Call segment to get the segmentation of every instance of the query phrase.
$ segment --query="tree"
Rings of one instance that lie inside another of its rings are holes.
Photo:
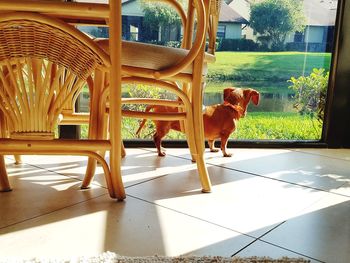
[[[167,28],[170,26],[179,26],[181,23],[181,19],[175,10],[168,5],[164,4],[159,4],[159,2],[155,3],[150,3],[150,1],[144,1],[142,4],[142,8],[144,12],[144,18],[143,22],[145,33],[144,35],[147,40],[158,40],[158,32],[160,28]]]
[[[264,44],[268,45],[273,50],[279,50],[283,49],[285,40],[288,34],[294,32],[303,30],[305,18],[303,11],[303,5],[302,0],[264,0],[262,1],[256,2],[251,6],[250,21],[250,26],[255,32],[259,34],[258,40]]]

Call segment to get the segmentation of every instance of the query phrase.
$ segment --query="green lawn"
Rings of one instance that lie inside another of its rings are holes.
[[[313,68],[322,68],[329,69],[331,60],[331,53],[315,53],[293,52],[216,52],[217,59],[215,63],[209,64],[208,75],[208,84],[206,88],[206,92],[216,92],[226,86],[249,87],[257,89],[260,91],[270,92],[272,90],[281,89],[286,89],[289,85],[287,81],[291,76],[298,77],[302,75],[307,75],[311,72]]]
[[[321,137],[321,127],[316,120],[312,120],[307,116],[302,116],[297,113],[291,113],[277,112],[273,113],[261,112],[251,112],[244,118],[239,120],[237,131],[230,137],[236,139],[242,139],[279,140],[319,140]]]
[[[239,120],[237,129],[231,136],[232,139],[247,140],[275,140],[273,139],[282,140],[318,140],[321,136],[321,128],[315,120],[313,121],[308,117],[300,115],[296,113],[282,113],[250,112],[246,117]],[[152,139],[152,136],[155,130],[152,121],[148,121],[143,130],[140,137],[136,137],[135,133],[138,127],[138,120],[135,119],[123,118],[123,124],[122,135],[124,139]],[[185,136],[181,132],[171,131],[165,139],[185,139]],[[82,124],[82,137],[87,138],[87,126]]]
[[[313,67],[317,67],[330,68],[331,53],[315,53],[293,52],[217,52],[216,57],[217,59],[215,63],[209,64],[209,77],[214,77],[217,75],[224,75],[228,76],[241,71],[264,72],[268,72],[273,73],[277,76],[282,76],[287,75],[293,76],[302,74],[303,72],[310,73]]]

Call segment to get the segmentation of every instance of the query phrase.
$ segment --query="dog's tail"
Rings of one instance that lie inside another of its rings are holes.
[[[148,119],[143,119],[139,126],[138,130],[136,132],[136,136],[140,136],[139,135],[145,124],[147,120]],[[151,111],[151,108],[152,110],[154,106],[153,105],[149,105],[147,106],[146,107],[145,112],[147,112]]]

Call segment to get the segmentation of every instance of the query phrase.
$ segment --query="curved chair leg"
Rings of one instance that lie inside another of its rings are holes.
[[[112,66],[115,70],[110,76],[110,83],[112,88],[109,95],[110,103],[110,140],[111,144],[110,157],[110,166],[113,192],[116,198],[121,201],[126,198],[125,190],[123,185],[121,169],[122,142],[121,129],[122,125],[121,121],[122,117],[121,110],[121,74],[121,61],[117,59],[120,58],[122,53],[122,46],[121,45],[112,45],[110,48],[110,53],[115,55],[110,57]],[[111,27],[119,30],[110,31],[110,43],[121,43],[121,27],[117,25],[122,22],[112,16],[109,22]],[[115,7],[114,5],[115,1],[111,1],[111,8]],[[121,13],[121,9],[117,8],[117,12]]]
[[[88,189],[93,178],[95,174],[97,163],[97,162],[94,158],[90,157],[89,156],[88,161],[86,171],[81,187],[81,189]],[[93,130],[93,127],[89,127],[89,138],[94,139],[96,139],[97,135],[95,130]],[[92,112],[91,111],[90,118],[94,118],[94,113]]]
[[[185,132],[187,142],[190,152],[192,160],[192,162],[196,162],[197,151],[196,148],[195,142],[195,138],[193,134],[194,128],[192,108],[190,109],[184,109],[187,113],[187,117],[185,121],[180,121],[180,125],[181,131]],[[182,89],[187,95],[190,99],[191,101],[191,95],[190,91],[191,91],[190,87],[188,83],[183,83],[182,88]]]
[[[109,134],[108,133],[109,129],[108,124],[109,123],[108,114],[103,114],[103,116],[101,120],[103,122],[98,125],[101,126],[101,129],[99,129],[99,138],[106,139],[108,139]],[[105,158],[106,152],[104,151],[99,153],[101,154],[100,155]],[[104,111],[105,111],[105,108],[101,109]]]
[[[203,132],[203,128],[202,130],[195,126],[198,126],[196,125],[194,126],[195,130],[194,135],[195,137],[197,154],[196,155],[196,162],[200,180],[202,187],[202,192],[211,192],[211,184],[208,171],[206,165],[204,158],[205,144]],[[201,114],[197,114],[198,118],[194,117],[198,120],[203,118]]]
[[[122,140],[121,143],[121,156],[123,159],[126,155],[126,151]]]
[[[194,66],[193,85],[192,83],[193,94],[201,94],[198,96],[192,96],[193,113],[194,131],[195,140],[196,144],[197,154],[196,158],[199,175],[202,187],[202,192],[211,192],[211,184],[208,172],[204,158],[205,144],[204,131],[203,116],[202,112],[203,92],[201,92],[203,88],[204,83],[202,81],[201,66],[203,62],[203,55],[196,59]],[[204,44],[203,42],[202,47],[204,49],[205,42]]]
[[[90,186],[92,180],[95,174],[97,162],[96,160],[90,157],[89,157],[86,171],[81,187],[81,189],[88,189]]]
[[[187,120],[184,124],[185,132],[188,146],[191,154],[192,162],[196,162],[197,154],[196,141],[194,133],[194,129],[193,114],[191,109],[190,112],[186,113],[188,114]]]
[[[5,164],[4,157],[3,155],[0,155],[0,192],[7,192],[12,190],[10,186],[7,173]]]
[[[96,71],[94,80],[93,84],[90,83],[89,87],[93,86],[92,93],[90,93],[90,106],[91,112],[90,110],[89,130],[88,139],[97,139],[100,133],[99,128],[104,128],[99,126],[100,125],[99,121],[101,120],[99,116],[99,108],[100,98],[99,98],[103,88],[105,79],[105,73],[100,71]],[[91,182],[95,174],[97,162],[94,158],[89,157],[86,171],[81,187],[83,189],[89,188]]]
[[[15,161],[16,166],[18,164],[22,164],[22,162],[21,155],[14,155]]]

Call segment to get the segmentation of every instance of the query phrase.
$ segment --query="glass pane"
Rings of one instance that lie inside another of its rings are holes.
[[[230,87],[257,90],[260,94],[259,105],[249,104],[247,115],[239,120],[236,131],[231,134],[231,139],[246,140],[320,140],[323,122],[323,110],[325,105],[332,50],[337,5],[339,1],[329,0],[279,0],[243,1],[223,1],[217,33],[216,63],[209,64],[204,100],[206,106],[223,102],[223,89]],[[123,3],[123,39],[177,47],[180,46],[183,31],[179,17],[158,6],[155,14],[149,13],[153,7],[148,9],[141,1],[135,1],[139,4],[136,17],[135,11],[124,7],[128,2]],[[150,120],[138,138],[136,134],[139,124],[138,120],[124,118],[124,139],[151,139],[154,132],[154,123]],[[135,87],[128,85],[123,85],[123,93],[125,97],[137,95],[142,96],[168,97],[166,92],[150,87]],[[166,139],[185,139],[183,134],[174,131],[169,133]],[[99,28],[89,29],[95,37],[104,37],[105,31]],[[87,31],[86,27],[81,29]]]
[[[250,23],[238,29],[245,38],[229,38],[223,39],[219,42],[216,55],[217,59],[215,63],[209,65],[209,82],[206,89],[205,104],[208,105],[222,102],[222,90],[228,87],[251,88],[260,92],[260,104],[256,106],[250,103],[246,117],[239,120],[237,131],[230,136],[235,139],[272,140],[319,140],[321,136],[323,120],[323,112],[325,104],[325,97],[327,90],[336,13],[337,1],[322,1],[317,0],[293,1],[284,0],[280,1],[264,0],[247,5],[247,1],[232,1],[228,6]],[[230,30],[228,25],[226,31]]]

